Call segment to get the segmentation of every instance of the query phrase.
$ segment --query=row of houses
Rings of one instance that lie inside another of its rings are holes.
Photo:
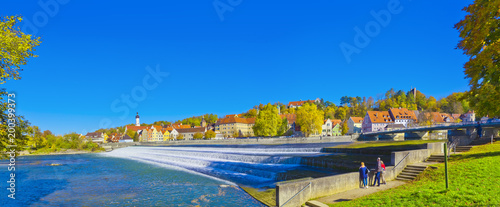
[[[362,128],[361,132],[387,131],[414,126],[418,125],[418,117],[421,117],[421,119],[429,122],[433,125],[438,124],[447,124],[456,122],[460,121],[466,123],[475,121],[475,115],[474,111],[469,111],[464,114],[450,114],[438,112],[426,112],[423,114],[415,109],[415,111],[404,108],[392,108],[387,111],[368,111],[363,119],[361,128]]]

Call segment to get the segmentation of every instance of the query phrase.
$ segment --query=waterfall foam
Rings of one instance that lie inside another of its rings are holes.
[[[290,145],[242,145],[220,146],[152,147],[130,147],[118,149],[102,154],[106,156],[131,159],[176,169],[182,169],[189,172],[198,173],[240,184],[259,187],[268,186],[272,186],[276,182],[283,178],[282,173],[291,170],[299,168],[300,164],[301,156],[309,156],[318,154],[325,145],[312,144]],[[330,144],[330,146],[340,144],[340,143]]]

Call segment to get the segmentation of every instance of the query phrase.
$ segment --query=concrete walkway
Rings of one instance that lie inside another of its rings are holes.
[[[396,181],[390,181],[385,185],[380,185],[380,187],[374,186],[369,186],[369,188],[365,189],[359,188],[350,190],[332,195],[316,199],[316,200],[326,204],[331,204],[351,200],[371,194],[381,191],[396,187],[401,185],[406,184],[406,182],[400,181],[394,180]]]
[[[388,181],[386,185],[380,185],[380,187],[374,186],[370,186],[367,189],[359,188],[346,191],[332,195],[315,199],[318,201],[327,204],[332,204],[345,201],[349,201],[357,198],[372,194],[377,192],[382,191],[400,186],[406,184],[407,182],[396,180],[391,180],[393,181]],[[433,164],[437,164],[437,162],[418,162],[420,163],[415,163],[411,165],[418,165],[425,166]],[[374,183],[369,184],[370,185]]]

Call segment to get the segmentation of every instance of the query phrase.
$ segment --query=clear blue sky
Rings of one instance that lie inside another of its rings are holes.
[[[1,3],[0,15],[23,15],[32,25],[21,24],[26,31],[41,36],[43,42],[36,52],[40,57],[30,59],[21,75],[23,80],[8,82],[1,86],[17,93],[18,113],[23,115],[33,124],[60,134],[71,132],[84,133],[98,129],[102,126],[120,126],[134,122],[135,112],[140,112],[142,122],[149,123],[159,120],[174,120],[207,113],[222,115],[242,112],[260,103],[287,102],[318,97],[338,103],[341,96],[377,96],[391,88],[409,90],[412,85],[425,94],[439,98],[455,92],[468,90],[468,81],[464,79],[463,64],[468,60],[456,46],[459,34],[453,27],[466,13],[460,10],[472,1],[391,1],[366,1],[361,2],[320,0],[316,1],[274,1],[252,0],[231,1],[232,5],[226,0],[206,1],[140,1],[115,3],[94,0],[82,1],[59,0],[58,6],[50,5],[47,11],[35,1],[8,0]],[[349,63],[339,45],[343,43],[356,47],[358,53],[352,53]],[[155,70],[157,66],[168,77],[160,76],[160,84],[145,70],[148,66]],[[361,29],[371,41],[355,43],[356,27]],[[391,14],[390,20],[377,23],[371,12]],[[131,99],[134,105],[128,105],[121,100],[122,95],[133,95]],[[145,77],[149,87],[145,90],[143,81]],[[217,2],[219,10],[215,8],[213,2]]]

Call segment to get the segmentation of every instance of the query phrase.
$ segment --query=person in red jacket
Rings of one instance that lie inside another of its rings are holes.
[[[384,178],[385,170],[386,170],[385,165],[383,161],[381,161],[381,166],[383,169],[382,173],[381,174],[381,180],[382,184],[386,185],[384,184],[386,184],[385,176]]]

